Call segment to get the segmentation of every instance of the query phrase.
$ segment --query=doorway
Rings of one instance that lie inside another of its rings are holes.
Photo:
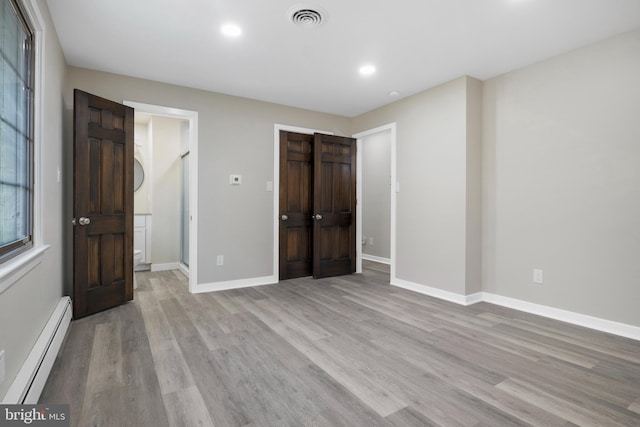
[[[356,233],[357,247],[357,262],[356,271],[361,274],[363,258],[390,265],[390,282],[394,282],[396,275],[396,204],[397,194],[400,190],[397,178],[396,153],[396,123],[391,123],[353,135],[357,140],[358,165],[357,190],[357,198],[359,202],[357,206]],[[384,162],[385,153],[389,163],[381,165],[385,173],[389,173],[388,186],[384,181],[384,177],[366,169],[374,167],[376,162]],[[368,206],[368,211],[375,208],[375,204],[380,204],[382,209],[389,210],[383,215],[376,215],[363,210]],[[372,143],[379,146],[368,152],[373,162],[366,162],[364,157],[367,153],[366,143]],[[382,230],[363,233],[363,228],[365,224],[369,225],[369,230]],[[372,192],[364,192],[366,185],[373,186]],[[383,251],[367,250],[362,249],[378,249],[382,246],[386,246]],[[384,238],[377,239],[377,232]],[[371,193],[376,200],[371,200]]]
[[[356,200],[356,141],[352,138],[317,133],[311,134],[279,130],[278,157],[278,208],[278,263],[277,268],[279,281],[313,274],[314,278],[328,277],[354,273],[356,268],[355,212]]]
[[[178,181],[176,185],[180,190],[181,195],[177,197],[176,203],[179,207],[179,212],[176,223],[179,245],[179,254],[180,262],[176,263],[176,268],[180,268],[189,278],[189,291],[193,292],[197,285],[197,227],[198,223],[197,214],[198,195],[197,188],[198,115],[196,111],[185,110],[130,101],[123,101],[124,104],[135,108],[136,113],[141,113],[164,118],[181,119],[185,125],[180,130],[180,140],[186,142],[180,146],[175,161],[178,165],[179,171]]]

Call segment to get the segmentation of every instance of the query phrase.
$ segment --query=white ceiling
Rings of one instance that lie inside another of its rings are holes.
[[[127,75],[347,116],[351,117],[466,74],[483,80],[595,41],[640,27],[640,0],[311,0],[301,3],[296,0],[47,0],[68,64],[75,66]],[[326,22],[314,29],[302,28],[289,22],[288,11],[295,5],[326,11]],[[221,24],[231,20],[243,27],[243,33],[238,39],[227,39],[220,34]],[[365,79],[358,74],[358,68],[365,63],[375,64],[377,73]],[[388,96],[394,90],[400,92],[400,97]]]

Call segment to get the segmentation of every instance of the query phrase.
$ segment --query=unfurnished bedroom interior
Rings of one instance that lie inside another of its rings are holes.
[[[160,1],[1,0],[0,205],[0,425],[37,425],[44,413],[69,426],[640,426],[640,3],[636,0],[416,0],[380,1],[204,0]]]

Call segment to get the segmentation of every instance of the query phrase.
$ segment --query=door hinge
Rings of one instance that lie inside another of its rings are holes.
[[[76,223],[76,218],[73,218],[71,222],[73,226],[74,225],[75,227]]]

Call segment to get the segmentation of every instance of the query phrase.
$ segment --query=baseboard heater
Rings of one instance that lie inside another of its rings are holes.
[[[4,398],[3,404],[33,404],[37,403],[62,344],[72,318],[71,298],[67,297],[62,297],[24,363]]]

